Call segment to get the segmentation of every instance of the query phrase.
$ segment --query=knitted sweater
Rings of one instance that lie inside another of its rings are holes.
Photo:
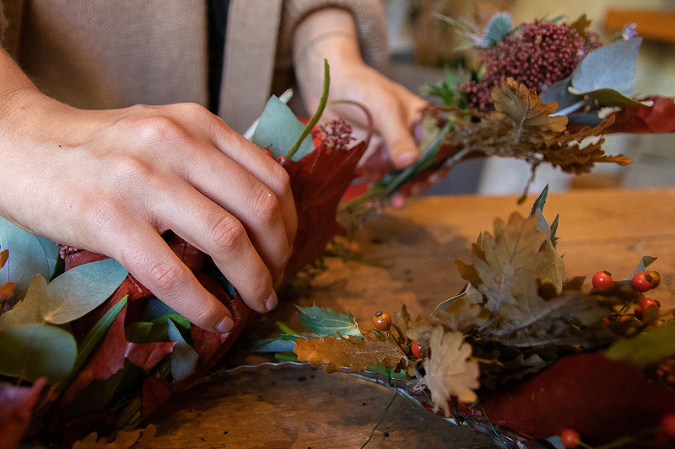
[[[199,0],[0,0],[0,41],[41,90],[54,98],[79,108],[90,109],[118,108],[138,104],[161,104],[192,101],[206,106],[208,97],[207,86],[208,54],[206,1]],[[386,24],[380,0],[230,0],[219,113],[234,130],[242,132],[259,116],[277,80],[290,79],[292,38],[295,27],[308,15],[321,8],[336,7],[349,11],[354,17],[363,56],[368,64],[378,67],[385,61],[387,46]]]

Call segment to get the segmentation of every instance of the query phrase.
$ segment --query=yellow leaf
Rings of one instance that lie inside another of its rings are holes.
[[[369,366],[381,363],[385,368],[392,369],[397,365],[403,356],[399,348],[391,341],[364,339],[352,336],[336,338],[329,336],[318,340],[295,339],[296,344],[294,351],[300,361],[306,361],[315,366],[326,365],[323,370],[329,374],[343,368],[348,368],[350,372],[364,370]]]
[[[479,363],[470,359],[472,349],[470,345],[464,342],[464,335],[460,332],[445,332],[442,326],[437,326],[432,332],[430,340],[430,356],[424,361],[423,365],[426,373],[423,379],[430,392],[435,412],[441,407],[445,412],[446,416],[449,416],[447,402],[453,395],[461,402],[473,402],[478,398],[473,390],[479,388]]]

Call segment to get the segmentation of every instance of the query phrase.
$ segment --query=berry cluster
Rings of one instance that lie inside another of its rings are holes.
[[[661,278],[660,274],[655,271],[642,271],[635,274],[630,281],[631,288],[638,293],[644,293],[656,287],[660,284]],[[657,300],[647,297],[643,297],[638,300],[634,312],[634,317],[641,321],[649,311],[658,312],[660,305]],[[606,271],[599,271],[594,274],[592,278],[592,285],[595,292],[607,291],[616,286],[610,273]]]
[[[580,36],[576,29],[570,28],[567,24],[545,20],[534,20],[533,22],[522,25],[519,33],[511,33],[496,45],[481,51],[481,59],[486,71],[480,81],[470,81],[458,89],[465,93],[472,108],[485,112],[491,110],[493,103],[490,91],[510,77],[532,89],[538,91],[570,75],[586,52],[596,48],[601,45],[597,34],[587,33],[587,40]]]

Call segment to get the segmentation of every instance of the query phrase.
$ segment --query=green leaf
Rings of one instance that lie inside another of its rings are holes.
[[[49,383],[55,383],[61,381],[71,372],[76,356],[76,343],[72,335],[64,330],[52,326],[36,324],[28,324],[0,333],[0,374],[27,380],[32,382],[41,377],[46,377]]]
[[[315,305],[311,307],[297,307],[302,314],[298,316],[300,321],[308,330],[322,337],[331,336],[337,337],[338,332],[344,337],[351,336],[363,337],[351,312],[347,315],[337,313],[329,308],[320,308]]]
[[[675,322],[656,327],[640,333],[634,337],[621,339],[614,343],[604,354],[608,359],[627,362],[641,369],[652,363],[667,357],[675,355]]]
[[[601,105],[609,107],[631,107],[644,105],[643,103],[629,97],[614,89],[606,88],[582,93],[594,100],[597,100]],[[570,88],[572,92],[576,92],[575,88]]]
[[[58,258],[58,248],[54,242],[30,233],[18,227],[0,216],[0,247],[9,251],[9,257],[5,265],[0,270],[0,283],[9,282],[16,282],[15,297],[24,297],[35,274],[39,274],[49,280],[53,274]]]
[[[535,215],[536,211],[538,210],[543,212],[543,209],[545,205],[549,188],[549,185],[547,184],[533,204],[530,215],[530,217]],[[548,224],[547,227],[543,229],[548,229]]]
[[[57,277],[48,285],[44,296],[41,300],[44,304],[42,309],[44,320],[56,324],[63,324],[79,318],[97,307],[113,294],[128,275],[128,271],[113,258],[106,259],[81,265],[68,271]]]
[[[177,326],[171,319],[167,319],[168,325],[168,336],[170,341],[176,342],[171,353],[170,359],[171,365],[171,371],[174,382],[182,381],[194,373],[197,362],[199,358],[199,354],[186,342]]]
[[[571,81],[572,93],[581,94],[597,91],[601,89],[613,89],[626,96],[633,95],[636,79],[636,61],[643,38],[636,38],[617,42],[599,48],[589,53],[581,62],[574,72]]]
[[[43,298],[48,284],[46,279],[41,274],[36,274],[33,278],[22,302],[18,305],[0,316],[0,331],[7,330],[31,323],[40,324],[43,322],[42,305],[41,299]]]
[[[269,339],[259,339],[254,341],[251,349],[255,352],[267,353],[288,352],[292,352],[295,345],[295,340],[302,337],[298,335],[286,334],[281,334]]]
[[[274,95],[269,100],[259,120],[259,122],[252,137],[252,142],[261,148],[266,148],[272,153],[275,158],[285,155],[302,134],[305,128],[304,124],[298,120],[290,108]],[[307,136],[303,141],[293,160],[297,160],[314,149],[313,141],[311,136]]]
[[[121,299],[106,312],[92,328],[85,337],[78,349],[76,358],[71,372],[67,378],[62,381],[60,386],[62,391],[67,387],[83,365],[119,314],[127,302],[127,296]]]

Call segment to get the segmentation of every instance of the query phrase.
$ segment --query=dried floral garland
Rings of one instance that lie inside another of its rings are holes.
[[[564,49],[565,71],[554,70],[537,78],[535,72],[498,74],[499,68],[471,73],[468,81],[451,76],[442,84],[428,89],[446,100],[446,107],[430,107],[423,113],[422,159],[408,170],[375,172],[367,168],[355,174],[355,168],[368,142],[352,143],[348,126],[338,121],[324,127],[314,140],[309,136],[327,99],[329,76],[319,110],[307,126],[299,122],[278,98],[271,98],[251,139],[280,161],[289,174],[299,217],[299,229],[287,275],[291,276],[320,254],[329,240],[341,231],[336,216],[344,223],[356,222],[375,208],[381,207],[394,192],[404,191],[419,178],[469,157],[492,155],[523,158],[534,167],[547,162],[573,174],[588,171],[598,162],[629,163],[624,156],[607,156],[602,149],[602,135],[608,132],[671,132],[675,130],[675,104],[672,98],[657,97],[635,100],[630,90],[640,39],[631,36],[601,47],[583,19],[567,26],[541,21],[515,29],[500,17],[493,20],[480,40],[485,48],[485,64],[515,46],[548,38],[548,52],[567,35],[574,49]],[[165,239],[200,281],[232,311],[236,327],[226,339],[199,329],[158,301],[116,262],[96,254],[59,247],[42,237],[31,235],[3,220],[0,224],[0,274],[5,282],[0,288],[0,374],[5,382],[0,382],[0,448],[12,447],[24,436],[34,442],[67,444],[94,429],[105,432],[132,427],[142,414],[148,414],[176,392],[187,389],[221,359],[252,314],[206,255],[169,233]],[[474,248],[471,263],[459,264],[461,272],[473,287],[430,317],[414,322],[404,311],[394,319],[398,342],[395,347],[387,331],[361,333],[357,326],[322,340],[301,339],[297,347],[303,358],[335,369],[346,365],[357,371],[378,363],[388,369],[401,364],[403,350],[408,378],[424,379],[415,391],[430,390],[433,408],[456,410],[445,399],[473,400],[477,386],[518,378],[553,361],[524,344],[550,334],[549,325],[561,329],[554,337],[567,345],[610,343],[613,328],[629,329],[637,324],[614,313],[617,292],[602,295],[591,307],[576,283],[562,284],[554,269],[542,276],[535,261],[553,260],[554,233],[536,230],[535,218],[514,217],[496,225],[493,237],[486,235]],[[506,295],[490,261],[501,256],[500,243],[515,233],[525,232],[530,249],[540,249],[520,261],[524,281],[511,278],[512,295]],[[343,194],[357,176],[364,194],[343,202]],[[476,409],[459,409],[454,416],[480,425]],[[560,323],[582,310],[581,333]],[[543,317],[533,316],[531,308],[561,305]],[[594,320],[602,314],[611,322],[601,329]],[[470,86],[485,84],[490,99]],[[594,329],[604,340],[589,339],[587,329]],[[535,62],[543,56],[534,50],[526,52]],[[498,360],[488,371],[480,360]],[[494,356],[495,344],[502,344],[503,356]],[[496,399],[489,419],[498,418]],[[523,428],[517,423],[503,422],[504,427]],[[451,367],[461,367],[451,377],[446,374]],[[316,319],[316,313],[307,311],[308,320]],[[329,356],[320,345],[330,345]],[[620,301],[635,301],[620,294]],[[40,432],[25,435],[30,427]],[[588,144],[588,137],[601,137]]]

